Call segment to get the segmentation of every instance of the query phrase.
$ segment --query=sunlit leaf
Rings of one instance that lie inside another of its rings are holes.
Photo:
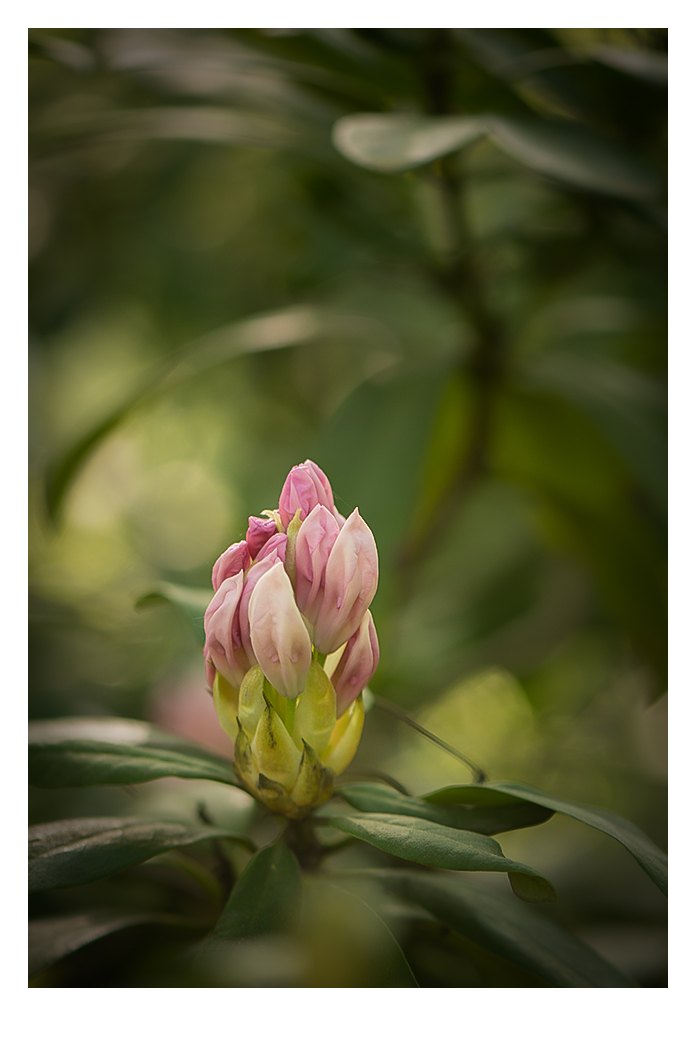
[[[358,816],[334,816],[329,819],[332,826],[397,857],[430,866],[455,870],[504,872],[508,874],[512,889],[519,898],[532,902],[543,902],[557,899],[554,888],[544,877],[525,865],[507,859],[496,841],[486,836],[437,824],[411,816],[374,813]]]
[[[29,730],[29,780],[35,786],[46,788],[134,784],[169,776],[191,779],[208,779],[237,786],[231,763],[220,757],[188,741],[170,735],[145,722],[123,719],[68,718],[31,722]]]
[[[215,838],[232,838],[249,848],[251,844],[248,840],[217,828],[131,818],[106,817],[58,821],[29,828],[29,891],[77,886],[117,873],[171,849]]]
[[[381,883],[401,899],[415,903],[474,943],[532,972],[558,987],[631,987],[636,986],[629,978],[609,964],[588,946],[528,906],[478,888],[460,877],[385,870],[375,872]]]
[[[383,172],[407,171],[464,147],[485,133],[485,129],[477,119],[463,116],[422,116],[402,113],[384,114],[359,113],[343,117],[335,124],[332,137],[336,148],[348,159],[362,167]]]
[[[353,807],[363,812],[388,813],[416,817],[462,830],[472,831],[479,834],[487,835],[535,825],[547,821],[552,814],[531,803],[526,802],[468,809],[439,807],[422,799],[404,796],[387,787],[376,784],[356,784],[341,788],[337,793]]]
[[[647,874],[662,891],[667,894],[667,856],[635,825],[612,812],[599,808],[584,805],[549,795],[533,786],[512,782],[452,786],[441,789],[423,797],[426,801],[441,805],[477,804],[482,801],[489,805],[492,794],[522,799],[567,815],[600,831],[619,841],[634,857]]]

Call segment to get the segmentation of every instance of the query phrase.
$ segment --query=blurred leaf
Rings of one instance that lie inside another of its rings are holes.
[[[425,801],[443,805],[476,804],[481,801],[489,805],[492,793],[517,798],[532,802],[557,812],[563,813],[616,839],[631,853],[652,881],[667,895],[667,857],[636,825],[609,811],[557,798],[528,785],[511,782],[453,786],[444,788],[423,797]]]
[[[668,55],[660,52],[637,49],[621,48],[603,44],[596,44],[588,47],[588,52],[596,61],[632,76],[658,84],[667,84],[668,78]]]
[[[291,929],[297,920],[301,893],[301,878],[299,865],[294,855],[280,839],[274,845],[266,847],[256,854],[244,870],[233,890],[209,941],[204,946],[203,951],[216,941],[240,940],[265,934],[281,934]]]
[[[239,787],[230,762],[188,741],[169,735],[145,722],[123,719],[106,719],[67,718],[32,722],[29,728],[29,776],[31,785],[44,788],[134,784],[169,776],[191,779],[209,779]]]
[[[625,152],[617,145],[600,137],[580,124],[565,123],[498,116],[486,117],[486,125],[496,145],[513,158],[536,171],[580,188],[634,201],[651,201],[660,193],[659,178],[638,159]]]
[[[304,881],[300,934],[306,947],[310,966],[307,976],[307,986],[319,987],[384,988],[413,988],[419,986],[393,933],[374,909],[360,897],[316,876],[307,876]]]
[[[387,888],[401,899],[417,904],[462,935],[482,947],[532,972],[558,987],[632,987],[636,985],[581,941],[528,907],[471,885],[460,877],[385,870],[373,872]]]
[[[249,840],[220,829],[131,818],[98,818],[67,820],[33,826],[29,830],[29,891],[77,886],[117,873],[171,849],[215,838],[231,838],[250,848]]]
[[[192,630],[200,647],[205,645],[204,615],[212,597],[211,591],[207,589],[201,589],[189,588],[162,581],[156,588],[140,597],[136,602],[136,608],[143,608],[164,602],[175,607],[180,613]]]
[[[485,133],[485,129],[477,119],[461,116],[422,116],[402,113],[384,114],[359,113],[343,117],[335,124],[332,137],[335,146],[345,157],[360,166],[373,170],[392,173],[412,169],[459,149],[475,140]]]
[[[130,913],[95,911],[75,914],[54,916],[29,920],[29,977],[34,976],[44,968],[96,940],[125,928],[137,925],[160,924],[178,926],[187,929],[199,927],[199,922],[175,915],[138,911]]]
[[[356,809],[371,813],[391,813],[419,818],[459,829],[486,835],[532,826],[544,822],[550,818],[549,812],[542,812],[539,807],[527,802],[472,809],[440,809],[427,801],[398,794],[389,788],[376,784],[357,784],[341,788],[336,793]]]
[[[374,813],[361,816],[334,816],[330,818],[330,825],[395,856],[426,865],[454,870],[483,871],[498,871],[508,873],[512,889],[520,899],[530,902],[545,902],[557,899],[553,886],[541,875],[526,866],[507,859],[496,841],[483,835],[455,829],[409,816]]]

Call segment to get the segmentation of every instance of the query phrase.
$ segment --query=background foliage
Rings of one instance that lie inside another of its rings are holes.
[[[382,574],[374,608],[382,659],[372,687],[483,766],[492,780],[513,778],[627,815],[665,846],[665,93],[667,40],[665,30],[46,30],[30,30],[32,369],[32,718],[104,714],[148,719],[230,754],[206,692],[197,635],[165,600],[182,586],[209,589],[211,564],[223,548],[244,535],[247,515],[274,504],[289,467],[311,456],[330,477],[340,511],[358,506],[378,541]],[[554,822],[507,838],[506,854],[553,876],[561,901],[550,914],[646,986],[664,986],[664,907],[627,854],[574,822]],[[183,912],[195,918],[200,897],[186,894],[172,857],[161,857],[111,880],[35,897],[35,915],[66,914],[86,894],[94,905],[157,907],[161,922],[144,930],[132,923],[36,977],[35,986],[147,986]],[[106,813],[117,817],[221,807],[223,784],[167,780],[124,789],[32,793],[32,821]],[[389,773],[414,793],[468,779],[465,769],[375,708],[369,716],[356,765]],[[507,980],[511,970],[455,937],[447,964],[426,933],[405,950],[422,986],[544,986]],[[326,969],[321,928],[308,926],[317,970]],[[225,807],[226,826],[245,814]]]

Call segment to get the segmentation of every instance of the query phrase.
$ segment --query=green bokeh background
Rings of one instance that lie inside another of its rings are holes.
[[[43,29],[30,31],[31,202],[32,543],[31,718],[102,714],[153,719],[223,750],[195,638],[172,606],[135,604],[163,583],[210,589],[210,567],[222,550],[244,536],[247,516],[275,505],[288,468],[309,457],[325,469],[344,515],[357,506],[376,535],[382,575],[374,609],[382,656],[372,688],[483,765],[491,779],[516,778],[570,798],[612,808],[666,845],[665,406],[665,214],[661,185],[666,152],[665,29],[434,30]],[[355,166],[331,144],[334,121],[355,112],[494,113],[595,135],[619,149],[660,187],[642,196],[595,190],[573,166],[561,178],[507,153],[490,137],[425,167],[391,175]],[[663,904],[623,850],[559,819],[506,839],[506,852],[551,876],[561,895],[558,917],[648,986],[664,986]],[[374,708],[355,765],[390,773],[413,792],[467,779],[465,767]],[[32,793],[33,820],[195,803],[195,785],[165,782],[123,792]],[[459,279],[443,192],[448,183],[458,211],[467,278]],[[113,421],[61,487],[72,448],[111,417]],[[482,445],[473,445],[483,396],[488,412]],[[485,367],[487,329],[498,346],[496,367]],[[51,914],[66,898],[39,900]],[[151,383],[181,360],[173,378]]]

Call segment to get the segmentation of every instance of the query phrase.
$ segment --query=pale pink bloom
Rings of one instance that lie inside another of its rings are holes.
[[[359,627],[349,639],[338,664],[331,677],[337,696],[337,719],[341,716],[369,682],[377,668],[379,657],[379,648],[377,634],[369,609],[364,615]]]
[[[257,517],[249,517],[249,526],[246,535],[246,540],[252,560],[256,559],[264,546],[278,531],[275,520]]]
[[[240,630],[239,615],[240,602],[244,585],[244,577],[241,571],[232,576],[223,580],[209,605],[204,618],[206,641],[204,649],[204,657],[233,687],[238,688],[251,663],[243,647]],[[211,686],[214,676],[207,665],[207,677]]]
[[[241,541],[229,547],[217,560],[213,567],[212,576],[213,589],[217,591],[225,579],[233,576],[250,565],[250,556],[247,541]]]
[[[250,633],[249,614],[249,605],[252,593],[258,581],[277,563],[284,564],[287,536],[279,533],[268,541],[259,560],[251,566],[245,577],[239,608],[239,624],[241,641],[251,665],[257,662],[254,652]]]
[[[282,490],[279,502],[279,514],[284,527],[287,527],[299,508],[300,517],[303,521],[318,504],[327,508],[341,526],[344,520],[335,508],[331,486],[326,476],[316,464],[308,460],[304,463],[293,467],[287,477]]]
[[[314,645],[321,653],[329,654],[335,651],[349,639],[357,629],[377,590],[378,576],[378,564],[377,551],[373,534],[356,509],[350,516],[336,538],[327,561],[324,580],[324,590],[314,626]]]
[[[321,610],[324,591],[326,568],[330,553],[340,531],[338,523],[328,509],[322,505],[316,505],[298,530],[295,548],[296,574],[296,599],[301,613],[314,625]]]
[[[309,635],[295,601],[292,586],[283,564],[279,561],[260,577],[255,586],[249,602],[249,621],[251,641],[256,658],[266,677],[280,694],[289,699],[294,699],[304,690],[312,657],[312,650]]]

